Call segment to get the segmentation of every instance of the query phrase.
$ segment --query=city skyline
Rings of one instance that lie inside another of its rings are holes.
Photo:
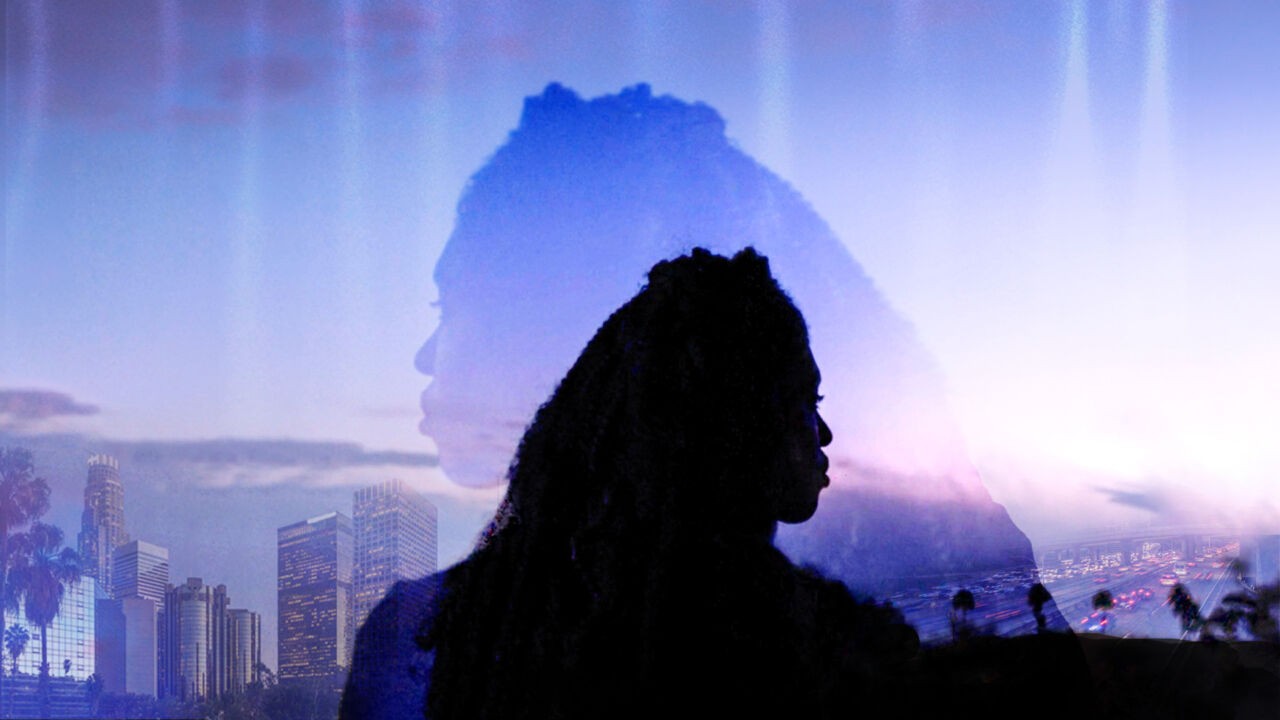
[[[1211,513],[1275,524],[1278,502],[1267,481],[1280,460],[1269,446],[1277,388],[1266,378],[1278,351],[1262,328],[1277,297],[1261,270],[1270,263],[1268,233],[1280,220],[1258,194],[1277,168],[1275,84],[1261,81],[1278,10],[1260,2],[1213,9],[1176,2],[991,6],[952,11],[926,1],[828,11],[767,3],[743,12],[621,3],[615,9],[350,7],[336,3],[302,15],[281,4],[232,4],[219,11],[181,2],[113,10],[35,2],[12,8],[9,115],[4,322],[6,383],[0,426],[20,436],[72,436],[164,445],[212,438],[346,440],[374,449],[434,456],[433,442],[414,432],[420,379],[409,362],[437,322],[431,272],[451,227],[454,203],[470,175],[514,126],[523,98],[558,80],[589,97],[648,81],[655,91],[716,107],[735,142],[802,192],[937,357],[971,454],[993,495],[1031,537],[1051,531],[1063,506],[1074,516]],[[284,482],[324,486],[336,474],[304,465],[193,473],[188,481],[225,490]],[[475,516],[496,502],[494,494],[465,494],[427,463],[412,467],[416,486],[454,495]],[[575,43],[555,30],[557,17],[587,11],[622,44]],[[126,28],[147,28],[148,43],[132,43]],[[727,52],[732,70],[699,59]],[[188,318],[207,315],[203,333],[190,333]],[[163,350],[136,356],[143,336]]]

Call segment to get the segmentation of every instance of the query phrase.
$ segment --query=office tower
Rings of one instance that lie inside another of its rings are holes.
[[[437,511],[434,505],[400,480],[391,480],[356,492],[354,498],[355,559],[353,584],[355,625],[357,629],[393,584],[399,580],[419,578],[437,571]]]
[[[155,697],[158,693],[158,631],[160,626],[155,602],[151,599],[137,596],[129,596],[116,599],[104,598],[96,601],[94,656],[104,692],[140,694]]]
[[[137,540],[118,545],[113,554],[113,580],[116,597],[138,596],[152,600],[162,610],[169,579],[168,549],[144,541]]]
[[[351,520],[340,513],[332,512],[278,528],[278,675],[281,681],[302,678],[326,678],[341,684],[349,663],[353,646],[353,622],[351,603],[354,538]]]
[[[66,585],[58,614],[47,627],[48,659],[51,674],[83,681],[96,672],[95,642],[97,582],[92,576],[83,576],[80,581]],[[39,626],[26,618],[22,602],[15,607],[5,611],[6,627],[25,626],[31,638],[26,651],[21,655],[17,664],[19,673],[38,676],[41,659]],[[6,654],[6,675],[10,669],[8,656]],[[70,659],[70,666],[64,663]]]
[[[85,491],[81,530],[78,536],[78,549],[83,562],[82,572],[97,579],[99,589],[108,596],[115,597],[112,581],[111,561],[114,549],[129,540],[125,531],[123,486],[120,480],[117,459],[107,455],[93,455],[88,460],[88,476]]]
[[[130,651],[126,659],[128,664],[127,671],[121,674],[131,687],[144,688],[139,668],[146,666],[152,668],[150,690],[132,689],[127,691],[155,696],[166,684],[164,606],[169,580],[168,549],[135,539],[119,546],[114,551],[112,562],[112,573],[115,597],[121,602],[120,609],[128,620],[123,628],[125,644]],[[149,600],[154,607],[150,624],[140,612],[141,600]],[[145,636],[151,637],[150,655],[146,653]]]
[[[230,609],[229,614],[229,642],[230,676],[228,686],[229,693],[243,693],[247,685],[261,680],[259,665],[261,661],[261,619],[259,614],[246,609]]]
[[[166,687],[162,689],[164,695],[177,697],[185,701],[216,698],[226,691],[229,678],[228,597],[225,585],[213,587],[204,584],[201,578],[187,578],[185,585],[171,586],[166,595],[164,633],[165,637]]]

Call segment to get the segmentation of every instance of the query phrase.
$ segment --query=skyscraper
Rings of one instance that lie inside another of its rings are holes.
[[[246,609],[230,609],[229,614],[229,646],[230,674],[228,690],[233,693],[243,693],[248,684],[260,681],[259,663],[261,662],[261,619],[259,614]]]
[[[115,548],[113,555],[113,571],[114,593],[116,597],[137,596],[153,600],[162,611],[166,590],[169,583],[169,555],[167,549],[144,541],[135,540],[120,545]]]
[[[354,541],[351,519],[339,513],[333,512],[278,528],[278,676],[282,681],[303,678],[323,678],[341,684],[350,661],[354,633],[351,600]]]
[[[136,596],[129,596],[117,599],[105,598],[98,599],[95,604],[95,618],[94,651],[97,672],[102,682],[102,689],[107,692],[158,696],[158,662],[158,615],[154,600]]]
[[[192,577],[183,584],[169,589],[165,602],[166,685],[163,695],[177,697],[185,701],[215,698],[227,691],[229,675],[228,608],[229,600],[225,584],[212,587],[204,584],[201,578]]]
[[[117,460],[111,456],[99,454],[88,458],[88,474],[84,497],[84,506],[81,531],[78,536],[78,549],[83,562],[83,573],[97,579],[99,589],[111,597],[115,597],[111,566],[114,549],[129,540],[125,531],[123,486],[120,480]]]
[[[158,696],[167,685],[166,640],[164,610],[169,578],[168,549],[135,539],[119,546],[113,552],[112,569],[114,592],[126,620],[123,630],[127,654],[124,660],[126,665],[122,674],[130,688],[128,692]],[[141,600],[151,601],[153,608],[149,623],[143,610]],[[151,679],[149,686],[142,681],[143,667],[150,667]]]
[[[418,578],[437,571],[437,511],[434,505],[400,480],[395,479],[356,491],[354,498],[355,557],[354,566],[354,621],[357,629],[391,586],[399,580]]]

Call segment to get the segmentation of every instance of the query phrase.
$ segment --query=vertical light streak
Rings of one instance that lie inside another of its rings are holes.
[[[628,84],[636,82],[654,83],[659,60],[659,47],[662,40],[663,21],[660,4],[651,0],[635,0],[631,3],[630,34],[632,41],[629,61],[632,77]]]
[[[30,53],[28,74],[22,83],[21,118],[16,124],[7,116],[16,105],[10,97],[13,80],[10,76],[11,63],[6,61],[4,70],[6,135],[18,128],[16,160],[12,176],[6,177],[3,252],[0,258],[0,320],[4,337],[12,337],[8,329],[13,326],[13,304],[8,296],[14,280],[13,263],[17,244],[22,236],[24,217],[31,186],[34,180],[36,162],[44,135],[49,83],[48,47],[49,43],[48,18],[43,0],[26,3]],[[15,5],[5,4],[5,15],[17,12]],[[6,32],[17,25],[6,18]]]
[[[264,350],[268,345],[261,315],[263,228],[261,205],[262,116],[264,95],[263,58],[266,47],[265,11],[262,0],[254,0],[249,7],[247,74],[245,93],[242,99],[242,142],[233,229],[231,234],[228,318],[229,389],[224,411],[231,419],[231,423],[222,425],[244,432],[252,430],[245,424],[268,417],[268,381],[263,364]]]
[[[1055,295],[1060,289],[1053,284],[1061,280],[1063,264],[1075,264],[1080,260],[1076,248],[1083,250],[1082,243],[1094,241],[1100,231],[1096,189],[1101,179],[1097,172],[1090,103],[1089,18],[1087,0],[1073,0],[1069,7],[1064,26],[1066,48],[1058,123],[1047,163],[1045,186],[1042,191],[1042,226],[1037,233],[1039,247],[1037,272],[1042,275],[1036,285]]]
[[[181,48],[180,9],[177,0],[161,0],[160,5],[161,37],[161,76],[163,111],[166,117],[171,113],[177,103],[178,76]]]
[[[424,237],[438,242],[419,243],[425,249],[431,249],[430,258],[424,258],[423,277],[431,277],[432,269],[452,225],[452,190],[449,186],[449,137],[451,116],[448,50],[450,41],[456,29],[453,24],[455,11],[450,2],[444,1],[435,6],[435,20],[424,27],[421,45],[425,50],[424,69],[426,76],[424,141],[426,165],[424,204]]]
[[[1129,3],[1125,0],[1110,0],[1108,7],[1108,13],[1107,22],[1109,34],[1109,39],[1113,46],[1121,43],[1128,28],[1127,13]]]
[[[1134,200],[1129,232],[1133,251],[1149,272],[1155,287],[1149,288],[1142,299],[1135,299],[1153,331],[1179,332],[1185,313],[1178,311],[1178,305],[1186,303],[1187,241],[1176,163],[1174,159],[1170,101],[1168,9],[1164,0],[1152,0],[1147,7],[1147,21],[1144,87],[1140,119]]]
[[[1167,224],[1169,219],[1166,213],[1173,208],[1173,194],[1175,190],[1169,99],[1167,9],[1163,0],[1152,0],[1148,6],[1144,76],[1144,89],[1141,111],[1138,168],[1138,210],[1141,214],[1139,224]]]
[[[364,148],[365,119],[362,95],[366,73],[362,51],[363,7],[360,0],[342,0],[341,9],[343,66],[339,125],[340,141],[339,177],[340,186],[336,264],[339,311],[346,332],[333,338],[342,342],[331,349],[342,368],[351,367],[351,359],[363,349],[373,347],[371,329],[375,321],[373,295],[376,282],[373,271],[372,246],[365,207],[366,175]],[[348,373],[348,390],[356,399],[371,397],[368,388],[370,380],[367,373]]]
[[[162,187],[168,186],[172,171],[174,114],[178,104],[180,60],[181,50],[180,9],[177,0],[160,0],[159,6],[160,24],[160,51],[159,62],[161,75],[158,112],[161,131],[156,136],[155,151],[158,156],[155,165],[159,170],[158,184]]]
[[[761,155],[765,165],[771,167],[784,178],[792,178],[791,167],[792,159],[790,109],[792,83],[791,72],[791,41],[789,12],[785,0],[760,0],[758,7],[758,28],[757,69],[760,121]]]
[[[954,185],[956,175],[955,138],[949,99],[933,76],[937,71],[935,58],[930,58],[928,30],[925,18],[925,3],[921,0],[910,0],[894,6],[894,46],[898,93],[897,100],[904,115],[903,131],[909,139],[909,195],[903,199],[904,210],[901,228],[904,243],[895,261],[904,296],[924,297],[936,290],[939,279],[936,273],[951,262],[951,252],[956,246],[959,210]]]

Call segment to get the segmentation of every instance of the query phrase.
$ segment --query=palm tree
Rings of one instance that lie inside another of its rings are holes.
[[[1180,619],[1183,631],[1188,634],[1200,631],[1205,622],[1201,614],[1199,605],[1194,600],[1190,593],[1182,584],[1178,582],[1171,590],[1169,596],[1169,602],[1175,615]]]
[[[1036,583],[1029,589],[1027,600],[1032,609],[1037,625],[1037,632],[1046,632],[1047,628],[1047,619],[1043,612],[1043,608],[1045,604],[1052,600],[1052,596],[1042,583]]]
[[[3,609],[16,609],[16,598],[9,588],[8,577],[13,554],[10,539],[10,533],[24,526],[44,514],[49,508],[49,486],[45,480],[34,476],[34,467],[30,451],[22,448],[0,448],[0,637],[6,637]],[[6,716],[4,709],[3,673],[0,673],[0,717]]]
[[[1273,606],[1280,607],[1280,583],[1268,585],[1255,585],[1247,582],[1248,566],[1243,560],[1237,559],[1230,564],[1241,590],[1223,596],[1221,603],[1205,621],[1206,625],[1217,627],[1229,639],[1234,639],[1239,626],[1243,625],[1254,639],[1280,645],[1280,619],[1272,611]]]
[[[1112,593],[1108,590],[1104,589],[1096,593],[1092,599],[1092,605],[1095,610],[1101,613],[1099,625],[1103,634],[1107,633],[1111,618],[1109,611],[1113,608],[1115,603]]]
[[[961,640],[971,635],[973,630],[969,615],[976,607],[975,599],[971,591],[962,588],[952,598],[951,628],[954,640]]]
[[[26,646],[30,639],[30,635],[26,627],[18,624],[7,629],[4,634],[4,645],[12,661],[12,675],[16,676],[18,672],[18,661],[25,650]]]
[[[62,547],[63,535],[59,528],[36,521],[27,532],[19,536],[22,548],[18,563],[12,570],[15,589],[23,596],[23,607],[28,621],[40,627],[41,657],[39,686],[42,717],[49,717],[49,674],[47,628],[59,613],[66,585],[79,581],[81,576],[79,555],[70,548]]]

